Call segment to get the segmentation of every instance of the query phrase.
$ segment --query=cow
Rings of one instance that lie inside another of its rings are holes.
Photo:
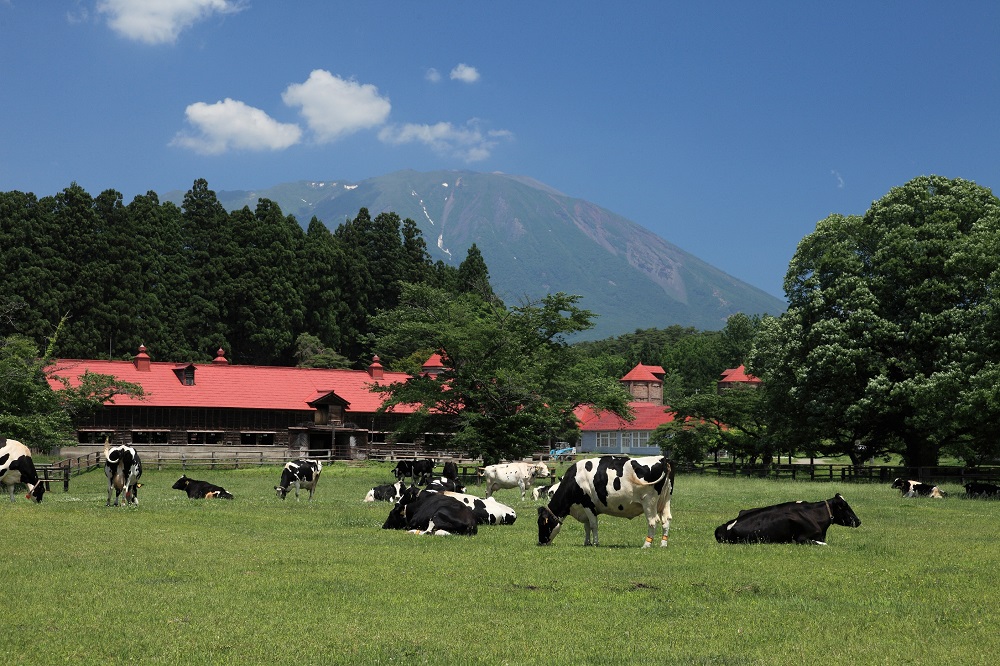
[[[26,498],[37,503],[41,503],[45,490],[44,483],[40,482],[29,448],[19,441],[0,437],[0,483],[9,490],[10,501],[14,503],[15,486],[20,483],[26,485],[27,491]]]
[[[383,529],[406,529],[413,533],[441,535],[457,534],[472,536],[478,532],[478,523],[472,509],[459,500],[444,493],[423,490],[414,500],[407,502],[398,502],[393,508],[383,525]]]
[[[457,464],[453,461],[448,461],[444,463],[443,468],[442,476],[449,479],[453,481],[457,481],[458,477],[458,468]]]
[[[398,461],[393,473],[397,481],[401,481],[405,478],[410,477],[413,482],[421,485],[426,484],[433,475],[434,471],[434,461],[429,459],[421,460],[404,460]]]
[[[137,490],[142,485],[138,482],[142,472],[142,466],[137,450],[125,444],[113,446],[106,442],[104,451],[105,465],[105,471],[108,483],[107,500],[106,506],[112,506],[112,489],[115,493],[114,506],[119,506],[119,497],[124,492],[125,497],[122,506],[126,506],[130,504],[138,505]]]
[[[516,521],[516,511],[511,507],[500,503],[493,498],[483,498],[459,492],[444,491],[445,495],[453,497],[472,509],[478,524],[501,525],[510,525]]]
[[[547,486],[534,486],[532,489],[532,499],[537,501],[543,497],[543,496],[550,500],[558,488],[559,482],[557,481]]]
[[[928,496],[932,498],[943,498],[945,494],[936,486],[913,480],[907,480],[900,478],[896,478],[893,482],[890,487],[896,489],[900,489],[903,497],[910,498],[920,496]]]
[[[234,499],[234,496],[225,489],[221,487],[205,481],[194,480],[183,475],[172,487],[172,489],[181,490],[186,492],[189,499]]]
[[[279,485],[274,487],[278,497],[284,500],[290,487],[294,486],[296,502],[299,501],[299,493],[300,487],[309,491],[308,501],[311,501],[322,470],[322,462],[312,459],[299,459],[287,462],[283,469]]]
[[[1000,487],[994,484],[983,482],[974,481],[964,484],[967,497],[995,497],[1000,496]]]
[[[642,547],[650,548],[658,520],[662,526],[661,547],[667,547],[669,527],[672,517],[670,505],[674,483],[674,464],[664,456],[652,456],[633,458],[625,456],[604,456],[574,462],[563,476],[549,504],[538,508],[538,545],[549,545],[559,532],[568,514],[584,524],[585,536],[583,546],[590,545],[593,531],[593,546],[598,546],[598,515],[603,514],[631,519],[639,515],[645,515],[648,527],[648,533]]]
[[[522,500],[524,500],[528,488],[532,486],[535,478],[546,478],[550,475],[547,465],[543,462],[513,462],[509,463],[492,465],[482,468],[481,472],[486,484],[486,497],[491,497],[496,490],[508,488],[520,488]]]
[[[389,502],[398,502],[409,492],[414,498],[420,490],[417,487],[412,485],[408,486],[401,481],[394,484],[387,484],[374,487],[370,489],[363,501],[368,502],[382,501]]]
[[[439,492],[448,491],[462,493],[466,492],[466,487],[460,482],[442,476],[436,479],[430,480],[425,487],[425,489]]]
[[[720,543],[789,543],[826,545],[826,533],[831,523],[854,528],[861,526],[861,522],[842,495],[838,493],[832,499],[815,502],[794,501],[753,509],[741,510],[737,517],[718,527],[715,531],[715,538]]]

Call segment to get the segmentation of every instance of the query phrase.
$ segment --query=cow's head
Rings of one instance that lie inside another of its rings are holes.
[[[281,499],[285,499],[288,491],[288,486],[283,486],[279,485],[274,487],[277,497]]]
[[[40,481],[34,484],[26,484],[28,491],[26,498],[39,503],[41,502],[45,491],[45,486],[44,482]]]
[[[546,506],[540,506],[538,509],[538,541],[539,545],[549,545],[561,529],[562,523],[554,513]]]
[[[538,462],[534,467],[534,476],[537,478],[546,478],[550,476],[550,472],[545,462]]]
[[[895,478],[890,487],[894,489],[900,489],[904,487],[905,481],[901,478]]]
[[[859,527],[862,523],[842,495],[837,493],[834,498],[828,500],[828,504],[834,523],[840,525],[848,527]]]
[[[191,481],[185,476],[187,475],[182,475],[182,476],[174,485],[173,483],[172,489],[181,490],[186,490]]]
[[[401,501],[394,505],[381,529],[405,529],[407,525],[406,510],[406,504]]]

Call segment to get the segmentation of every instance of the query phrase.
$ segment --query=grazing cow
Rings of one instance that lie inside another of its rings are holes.
[[[453,481],[457,481],[458,477],[458,468],[457,464],[453,461],[448,461],[444,463],[442,476],[449,479]]]
[[[112,489],[115,493],[114,506],[119,506],[119,497],[124,492],[125,496],[123,506],[130,504],[138,505],[137,490],[142,485],[138,483],[142,473],[142,465],[138,454],[133,447],[125,445],[112,446],[106,442],[104,451],[106,476],[108,481],[107,506],[111,506]]]
[[[475,535],[478,530],[478,524],[472,509],[457,499],[442,493],[431,491],[423,491],[413,501],[397,503],[391,511],[382,529],[405,529],[418,534],[450,535],[448,534]]]
[[[967,497],[995,497],[1000,496],[1000,487],[994,484],[983,482],[974,481],[964,484]]]
[[[172,486],[173,489],[185,491],[189,499],[234,499],[233,495],[223,488],[208,482],[196,480],[183,476]]]
[[[859,527],[862,523],[839,492],[832,499],[816,502],[788,502],[771,506],[740,511],[737,517],[718,527],[715,531],[715,539],[721,543],[791,543],[825,545],[826,533],[832,523],[848,527]]]
[[[443,476],[429,481],[425,487],[426,490],[436,491],[439,492],[448,491],[462,493],[466,492],[466,487],[459,482]]]
[[[398,502],[408,493],[412,494],[413,498],[419,493],[419,489],[412,485],[408,486],[401,481],[394,484],[387,484],[374,487],[370,489],[363,501],[368,502],[382,501],[389,502]]]
[[[559,531],[566,516],[570,515],[584,524],[585,535],[584,546],[590,545],[593,531],[593,545],[598,546],[597,516],[601,514],[629,518],[645,515],[648,527],[648,533],[642,547],[651,547],[657,521],[662,524],[661,548],[667,546],[669,526],[672,518],[670,503],[674,482],[674,465],[667,457],[655,456],[632,458],[625,456],[605,456],[574,462],[563,476],[548,506],[538,506],[538,545],[550,544]]]
[[[309,491],[308,501],[311,501],[322,470],[322,462],[312,459],[299,459],[289,462],[284,466],[279,484],[274,487],[277,495],[280,499],[285,499],[290,487],[294,485],[296,501],[299,501],[299,493],[300,487]]]
[[[459,492],[445,491],[445,495],[453,497],[472,509],[478,524],[501,525],[509,525],[514,523],[516,519],[516,511],[511,507],[500,503],[493,498],[483,498]]]
[[[547,465],[543,462],[536,463],[528,462],[514,462],[502,464],[491,465],[481,469],[484,477],[486,486],[486,497],[491,497],[496,490],[507,488],[520,488],[522,497],[524,500],[528,488],[532,486],[535,478],[546,478],[550,475]]]
[[[891,485],[891,488],[900,489],[903,497],[910,498],[920,496],[928,496],[932,498],[943,498],[945,494],[936,486],[913,480],[907,480],[900,478],[896,478]]]
[[[534,486],[532,489],[532,500],[538,500],[545,496],[549,501],[553,497],[559,485],[559,481],[557,481],[547,486]]]
[[[0,483],[9,490],[10,501],[14,503],[15,486],[21,482],[27,487],[26,498],[41,503],[45,491],[44,483],[40,482],[29,449],[19,441],[0,437]]]
[[[414,483],[422,485],[426,484],[433,475],[434,471],[434,461],[429,459],[421,460],[404,460],[398,461],[393,473],[397,481],[401,481],[405,478],[410,477]]]

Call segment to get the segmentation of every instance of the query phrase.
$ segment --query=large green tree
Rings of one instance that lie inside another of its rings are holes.
[[[450,292],[425,285],[404,284],[399,307],[376,316],[377,348],[394,358],[406,358],[414,349],[434,349],[440,351],[446,370],[435,377],[419,376],[380,388],[387,395],[386,410],[401,404],[420,406],[416,412],[404,420],[397,433],[402,437],[427,432],[454,433],[443,445],[482,457],[485,463],[521,458],[545,447],[574,426],[573,409],[584,402],[628,417],[628,395],[624,388],[566,342],[566,337],[592,326],[593,314],[577,306],[578,297],[559,293],[541,299],[509,308],[491,293]]]
[[[789,308],[781,317],[766,324],[750,360],[750,370],[763,379],[774,430],[804,448],[829,447],[827,451],[850,455],[856,461],[889,451],[901,453],[909,466],[936,465],[942,450],[980,449],[991,446],[994,437],[986,423],[994,423],[1000,413],[995,387],[1000,359],[1000,269],[1000,202],[989,190],[964,180],[929,176],[916,178],[875,202],[863,217],[831,215],[800,243],[784,281]]]

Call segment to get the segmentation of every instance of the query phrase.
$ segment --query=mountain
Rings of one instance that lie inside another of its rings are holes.
[[[258,198],[269,198],[306,227],[314,215],[332,229],[366,206],[373,217],[386,210],[414,220],[422,230],[432,257],[458,265],[473,242],[478,246],[488,266],[495,291],[509,303],[560,291],[582,296],[580,305],[599,315],[595,328],[582,337],[595,340],[649,327],[663,328],[676,324],[707,330],[721,330],[727,317],[735,312],[780,314],[786,308],[782,300],[733,277],[686,252],[639,225],[583,199],[569,197],[528,177],[460,171],[402,171],[358,182],[306,181],[282,184],[264,190],[216,192],[218,199],[229,210],[256,206]],[[181,204],[184,192],[169,192],[164,199]]]

